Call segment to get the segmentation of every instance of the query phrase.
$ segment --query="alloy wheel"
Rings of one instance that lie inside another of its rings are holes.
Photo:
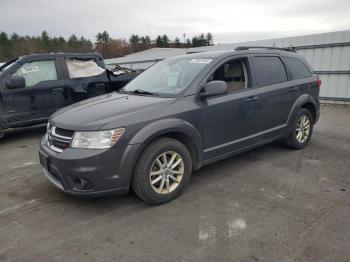
[[[184,175],[184,162],[180,154],[176,152],[172,151],[168,151],[159,155],[153,163],[150,172],[149,177],[151,185],[154,191],[160,194],[166,194],[171,192],[175,190],[179,185]]]
[[[311,126],[309,117],[306,115],[304,114],[300,116],[297,122],[296,129],[296,138],[299,143],[303,143],[308,139],[310,131]]]

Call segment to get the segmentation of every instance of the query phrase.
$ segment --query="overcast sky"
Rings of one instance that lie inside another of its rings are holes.
[[[38,35],[44,30],[48,31],[51,36],[61,35],[66,37],[72,34],[82,35],[94,41],[96,33],[106,30],[114,37],[128,39],[132,33],[143,35],[149,34],[153,39],[159,34],[167,34],[172,40],[177,36],[182,40],[182,34],[186,32],[187,38],[202,32],[211,32],[214,36],[215,43],[229,43],[243,41],[335,31],[350,29],[350,0],[295,0],[291,1],[275,0],[175,0],[171,1],[163,0],[102,0],[98,1],[80,0],[0,0],[0,31],[11,32],[16,32],[23,35]]]

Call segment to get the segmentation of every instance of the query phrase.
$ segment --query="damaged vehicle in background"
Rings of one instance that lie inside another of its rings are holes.
[[[29,55],[14,59],[0,66],[0,138],[3,134],[3,130],[9,128],[20,127],[37,124],[45,123],[51,114],[61,108],[82,100],[118,90],[139,74],[138,72],[127,70],[119,70],[114,72],[106,68],[103,59],[99,54],[93,53],[54,53],[48,54]]]

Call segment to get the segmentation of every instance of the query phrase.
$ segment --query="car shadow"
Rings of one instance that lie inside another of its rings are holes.
[[[264,161],[264,156],[268,155],[278,154],[290,151],[281,141],[276,141],[269,144],[266,144],[250,150],[236,155],[231,156],[219,161],[209,165],[203,167],[193,172],[191,181],[191,185],[195,186],[197,183],[199,184],[208,177],[209,178],[214,177],[218,171],[230,169],[234,168],[240,165],[249,167],[254,162]],[[217,179],[217,177],[214,178]]]
[[[278,154],[284,151],[290,151],[280,142],[278,141],[273,143],[261,146],[246,152],[229,157],[225,159],[201,168],[197,171],[193,172],[189,187],[185,190],[184,194],[191,194],[191,189],[195,190],[205,184],[209,180],[211,181],[215,178],[216,183],[220,183],[220,177],[223,181],[226,176],[218,176],[219,171],[235,168],[235,166],[246,162],[248,168],[250,163],[258,161],[264,161],[264,155],[269,154]],[[138,198],[134,192],[131,189],[127,195],[116,195],[92,198],[79,198],[66,195],[62,192],[62,196],[65,202],[75,202],[74,204],[78,206],[82,209],[89,208],[98,208],[107,207],[105,208],[116,210],[127,205],[131,206],[135,205],[140,206],[147,207],[148,205]]]

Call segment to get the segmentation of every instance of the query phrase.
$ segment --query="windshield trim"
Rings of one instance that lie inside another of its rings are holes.
[[[2,73],[4,69],[8,67],[9,65],[13,64],[20,59],[19,58],[18,56],[17,58],[10,60],[4,64],[0,66],[0,73]]]

